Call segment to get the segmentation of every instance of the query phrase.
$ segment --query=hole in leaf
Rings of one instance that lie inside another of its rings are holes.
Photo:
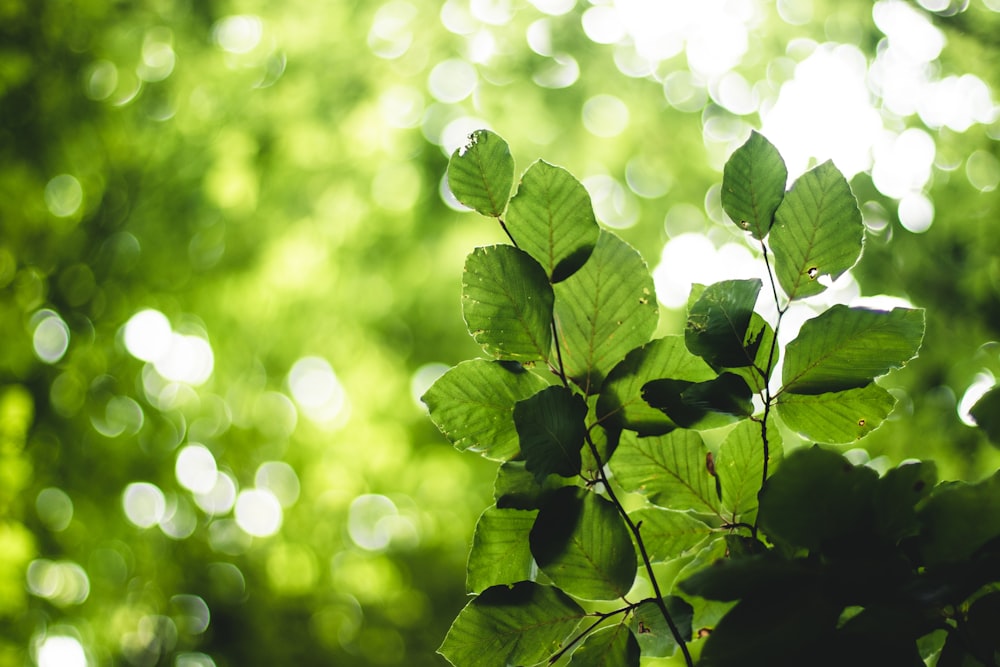
[[[741,220],[740,223],[741,228],[746,229],[744,230],[749,229],[750,225],[750,223],[746,220]]]
[[[818,268],[814,266],[815,267],[810,267],[807,271],[807,273],[810,279],[815,279],[817,276],[819,272]]]
[[[863,417],[862,419],[859,419],[858,423],[859,427],[864,427],[866,423],[866,421]]]

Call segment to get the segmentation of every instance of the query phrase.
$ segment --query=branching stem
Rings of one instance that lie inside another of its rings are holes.
[[[604,621],[616,615],[626,613],[637,607],[642,602],[633,604],[631,603],[624,607],[608,612],[594,614],[597,618],[594,622],[568,642],[561,650],[549,658],[549,664],[554,664],[574,646],[597,628]]]

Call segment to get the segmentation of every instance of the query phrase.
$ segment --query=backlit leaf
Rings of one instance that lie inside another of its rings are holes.
[[[589,635],[578,649],[573,653],[568,667],[638,667],[640,663],[640,646],[627,625],[621,624],[612,627],[599,629]]]
[[[715,468],[722,490],[722,504],[728,516],[735,520],[752,524],[757,510],[757,496],[763,480],[763,448],[761,424],[755,421],[745,420],[737,424],[720,445],[718,455],[715,460]],[[769,420],[768,436],[769,452],[769,474],[774,472],[775,463],[781,456],[781,438],[776,424]]]
[[[787,345],[782,374],[784,390],[799,394],[817,394],[863,387],[890,370],[901,367],[916,354],[922,340],[924,329],[924,310],[898,308],[888,311],[854,308],[838,304],[803,324],[796,339]]]
[[[469,331],[475,340],[490,354],[498,359],[524,361],[545,360],[551,349],[551,327],[553,307],[553,293],[546,274],[540,265],[525,252],[509,245],[479,247],[467,257],[463,279],[463,312]]]
[[[744,280],[727,280],[707,286],[695,303],[690,307],[685,330],[685,343],[691,352],[703,358],[712,366],[732,368],[750,366],[754,361],[754,355],[747,350],[744,344],[756,301],[762,285],[759,279]]]
[[[554,282],[561,281],[583,266],[593,250],[600,233],[588,192],[581,183],[566,170],[538,160],[523,175],[516,193],[510,202],[506,220],[507,227],[517,245],[540,263]]]
[[[583,599],[614,599],[624,596],[632,586],[637,570],[637,558],[628,529],[614,504],[595,493],[577,488],[568,487],[554,492],[540,510],[530,534],[531,551],[540,569],[558,586],[570,594]]]
[[[587,405],[583,398],[562,386],[551,386],[520,402],[514,407],[513,418],[519,437],[521,451],[526,463],[526,468],[540,480],[551,473],[567,477],[579,474],[581,467],[581,449],[586,431]]]
[[[764,239],[771,227],[775,212],[784,197],[787,178],[787,169],[778,151],[765,137],[754,131],[746,142],[731,155],[724,168],[721,200],[723,208],[730,218],[742,229],[750,232],[757,240]]]
[[[653,282],[645,262],[633,248],[610,232],[602,231],[594,251],[581,269],[555,287],[555,315],[565,372],[588,394],[596,393],[608,372],[634,348],[648,341],[657,324],[658,308]]]
[[[819,279],[825,276],[835,279],[854,265],[862,250],[864,228],[857,202],[845,178],[829,160],[803,175],[796,181],[775,212],[775,221],[770,234],[770,241],[775,260],[775,273],[782,288],[789,299],[797,299],[821,293],[827,288]]]
[[[653,599],[641,602],[633,613],[630,624],[642,650],[643,655],[649,657],[668,657],[674,655],[679,647],[675,638],[668,625],[658,604]],[[665,596],[664,601],[668,612],[683,640],[690,641],[692,634],[693,609],[688,602],[677,596]]]
[[[690,513],[653,507],[636,510],[629,514],[634,523],[641,524],[640,530],[648,555],[653,562],[665,562],[679,557],[701,545],[713,533],[713,528]]]
[[[489,588],[468,604],[460,613],[452,625],[438,652],[456,667],[507,667],[511,665],[536,665],[546,660],[560,649],[576,628],[585,613],[580,606],[559,589],[530,582],[521,582],[510,587],[503,585]]]
[[[704,430],[719,427],[752,415],[752,392],[743,378],[732,373],[724,373],[716,378],[705,382],[697,383],[668,379],[651,381],[644,386],[642,395],[646,402],[664,412],[674,423],[684,428]]]
[[[477,593],[497,584],[510,584],[533,579],[533,560],[528,544],[528,535],[538,512],[513,509],[502,509],[492,506],[484,511],[478,520],[468,561],[466,587],[468,592]]]
[[[486,216],[497,217],[502,215],[509,199],[514,177],[514,162],[507,143],[499,136],[487,130],[477,130],[470,135],[467,143],[452,154],[447,173],[449,186],[458,201]]]
[[[515,404],[548,386],[544,379],[516,364],[477,359],[463,362],[443,374],[423,396],[422,400],[428,407],[431,419],[457,449],[477,452],[490,459],[503,461],[516,456],[520,450],[518,437],[513,419],[513,412]]]
[[[892,411],[896,400],[888,391],[873,383],[864,387],[820,394],[799,394],[785,392],[779,395],[777,402],[778,413],[786,426],[813,442],[833,444],[848,443],[861,439],[877,428]]]
[[[774,328],[755,311],[751,316],[743,342],[743,347],[745,354],[751,361],[750,365],[738,367],[726,367],[722,369],[740,376],[745,380],[754,393],[759,393],[764,390],[766,383],[777,364],[780,354],[780,347],[774,344]]]

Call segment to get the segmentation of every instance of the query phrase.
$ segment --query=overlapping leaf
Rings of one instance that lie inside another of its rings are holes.
[[[778,413],[785,425],[811,441],[830,444],[849,443],[861,439],[877,428],[892,411],[896,400],[888,391],[873,383],[859,388],[819,394],[782,393],[777,400]]]
[[[751,415],[753,410],[752,401],[752,392],[743,377],[730,373],[724,373],[709,381],[698,383],[669,379],[651,381],[643,387],[643,399],[652,406],[663,411],[676,425],[686,428],[705,430],[720,427]]]
[[[565,372],[588,394],[596,393],[607,374],[632,349],[648,341],[657,324],[658,309],[653,282],[645,262],[633,248],[610,232],[602,231],[593,253],[581,269],[555,287],[555,315]]]
[[[577,475],[581,469],[581,450],[586,432],[587,405],[583,398],[562,386],[551,386],[515,405],[513,412],[513,418],[518,434],[522,454],[526,462],[526,468],[540,480],[551,473],[566,477]]]
[[[458,450],[471,450],[493,460],[507,460],[517,455],[520,450],[518,437],[513,419],[513,411],[516,403],[533,395],[548,385],[543,379],[518,364],[477,359],[463,362],[442,375],[423,396],[422,400],[428,407],[431,419]]]
[[[650,599],[639,604],[632,616],[630,624],[644,655],[650,657],[668,657],[674,655],[679,646],[656,602]],[[664,598],[664,603],[680,634],[684,641],[690,641],[692,634],[693,609],[685,600],[677,596],[670,595]]]
[[[649,558],[654,562],[663,562],[672,560],[696,549],[706,541],[713,532],[713,528],[690,513],[653,507],[631,511],[630,516],[634,523],[641,524],[640,529]]]
[[[958,482],[938,487],[918,510],[917,517],[922,528],[921,551],[926,564],[958,563],[970,558],[977,550],[990,541],[1000,539],[1000,471],[975,485]]]
[[[775,273],[782,288],[789,299],[797,299],[821,293],[827,288],[819,279],[825,276],[835,279],[855,264],[862,250],[864,228],[857,202],[845,178],[829,160],[801,176],[782,200],[775,213],[775,221],[770,233],[771,248],[775,258]]]
[[[787,178],[787,169],[778,151],[765,137],[754,131],[746,142],[731,155],[724,168],[721,200],[723,208],[730,218],[742,229],[751,233],[755,239],[761,240],[766,236],[772,226],[775,212],[784,197]]]
[[[638,667],[640,663],[640,646],[627,625],[620,624],[613,627],[600,629],[590,634],[579,648],[573,653],[568,667]]]
[[[538,160],[523,175],[517,191],[510,202],[506,220],[507,228],[519,247],[527,252],[541,264],[553,282],[561,281],[583,266],[593,250],[600,233],[589,195],[583,185],[566,170]]]
[[[753,365],[756,349],[751,351],[746,348],[745,343],[755,304],[762,285],[759,279],[727,280],[707,286],[689,309],[685,333],[685,342],[689,350],[715,367],[737,368]]]
[[[507,143],[497,135],[487,130],[477,130],[470,135],[467,144],[454,151],[448,166],[448,180],[451,191],[460,202],[485,216],[498,217],[502,215],[510,197],[514,174],[514,162]]]
[[[528,544],[528,535],[538,513],[534,510],[502,509],[492,506],[484,511],[477,522],[467,566],[466,588],[468,592],[477,593],[497,584],[510,584],[533,579],[533,560]]]
[[[575,629],[585,613],[579,605],[559,589],[530,582],[521,582],[511,586],[502,585],[487,589],[465,607],[453,623],[438,652],[456,667],[475,665],[479,667],[507,667],[511,665],[535,665],[543,662],[556,653]]]
[[[479,247],[467,257],[463,279],[463,312],[469,331],[475,340],[490,354],[498,359],[525,361],[543,360],[547,358],[552,344],[551,326],[554,296],[546,274],[540,265],[525,252],[509,245]]]
[[[722,504],[728,516],[744,523],[753,523],[757,508],[757,495],[762,483],[764,456],[761,425],[758,421],[744,420],[736,425],[720,445],[719,453],[715,460],[715,469],[722,491]],[[774,473],[775,463],[781,458],[781,438],[776,424],[769,420],[768,436],[768,456],[769,474]]]

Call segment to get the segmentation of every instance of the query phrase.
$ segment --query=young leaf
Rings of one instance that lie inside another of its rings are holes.
[[[689,310],[685,332],[685,343],[691,352],[703,358],[712,366],[732,368],[750,366],[754,361],[754,355],[749,353],[744,345],[756,300],[762,286],[760,279],[744,280],[727,280],[708,286]]]
[[[1000,387],[995,386],[986,392],[973,406],[970,410],[970,415],[979,427],[984,431],[991,442],[995,445],[1000,445]]]
[[[697,432],[686,430],[677,430],[663,436],[638,438],[628,434],[623,434],[622,440],[609,465],[615,477],[625,490],[642,492],[656,505],[678,510],[693,510],[699,513],[718,515],[719,502],[714,479],[709,472],[707,465],[708,450]]]
[[[628,529],[619,514],[615,505],[595,493],[576,488],[566,487],[553,493],[540,510],[529,537],[531,551],[540,569],[559,587],[575,597],[596,600],[609,600],[624,596],[632,586],[637,570],[637,558]]]
[[[834,305],[828,310],[804,323],[796,339],[787,345],[782,375],[784,390],[799,394],[818,394],[862,387],[892,369],[901,367],[917,353],[924,333],[924,313],[922,309],[897,308],[889,311]]]
[[[458,201],[485,216],[498,217],[502,215],[509,199],[514,176],[514,162],[507,144],[501,137],[487,130],[478,130],[470,134],[467,145],[456,150],[451,157],[447,171],[449,186]]]
[[[640,646],[626,624],[620,624],[613,627],[600,629],[590,634],[579,648],[573,653],[568,667],[638,667],[640,663]]]
[[[657,324],[658,309],[653,282],[645,262],[633,248],[610,232],[602,231],[593,253],[581,269],[555,287],[555,315],[565,372],[589,395],[597,392],[608,372],[633,348],[648,341]]]
[[[428,406],[431,420],[457,449],[477,452],[492,460],[504,461],[517,455],[520,450],[513,414],[515,404],[548,386],[545,380],[517,364],[476,359],[460,363],[441,376],[423,396],[421,400]]]
[[[487,589],[464,608],[453,623],[438,652],[456,667],[506,667],[510,665],[534,665],[542,662],[555,653],[574,631],[585,612],[578,604],[557,588],[539,585],[533,582],[520,582],[511,587],[503,585]]]
[[[722,206],[731,219],[742,229],[750,232],[755,239],[761,240],[766,236],[772,225],[775,212],[784,197],[787,178],[787,169],[778,151],[765,137],[754,131],[746,142],[731,155],[724,168],[721,196]]]
[[[753,414],[752,393],[743,377],[730,373],[724,373],[718,377],[702,383],[693,383],[669,379],[652,381],[643,386],[642,395],[646,402],[667,414],[675,424],[684,428],[705,430],[719,427]]]
[[[652,599],[640,603],[633,613],[630,624],[645,657],[668,657],[674,655],[678,647],[677,643],[658,605]],[[684,599],[673,595],[663,598],[669,613],[684,640],[689,641],[692,635],[693,608]]]
[[[509,232],[519,247],[527,252],[541,264],[554,283],[566,278],[583,266],[593,250],[600,233],[588,192],[579,181],[564,169],[538,160],[524,173],[516,193],[510,202],[506,221]]]
[[[778,396],[777,405],[778,413],[786,426],[812,442],[832,444],[850,443],[861,439],[877,428],[893,409],[896,399],[887,391],[872,382],[864,387],[820,394],[800,394],[784,392]]]
[[[757,505],[757,495],[760,489],[763,473],[763,448],[761,424],[755,421],[745,420],[737,424],[720,445],[719,453],[715,461],[715,469],[722,491],[722,505],[731,520],[752,523],[756,515]],[[775,460],[781,455],[781,437],[776,425],[769,421],[768,435],[769,453],[769,472],[773,472]]]
[[[470,334],[490,354],[498,359],[525,361],[543,360],[548,357],[552,342],[551,327],[554,297],[547,276],[541,266],[525,252],[509,245],[479,247],[467,257],[463,279],[463,312]]]
[[[526,463],[526,468],[540,481],[550,474],[557,474],[564,477],[570,477],[579,474],[581,467],[581,450],[586,432],[587,405],[583,398],[562,386],[551,386],[514,405],[513,418],[518,433],[521,451]]]
[[[958,482],[939,485],[917,511],[917,517],[922,527],[920,544],[925,566],[930,566],[945,563],[958,563],[968,560],[977,550],[988,542],[1000,537],[1000,471],[993,476],[975,484]]]
[[[533,579],[534,563],[528,544],[528,536],[538,512],[513,509],[500,509],[492,505],[484,511],[477,522],[467,567],[466,591],[476,594],[492,586],[500,584],[510,584]]]
[[[690,513],[651,507],[630,512],[630,517],[636,524],[641,524],[640,529],[647,552],[652,562],[664,562],[672,560],[698,548],[713,533],[713,528]]]
[[[827,288],[818,279],[824,275],[835,279],[855,264],[862,250],[864,228],[857,202],[845,178],[829,160],[801,176],[785,196],[775,213],[775,221],[770,233],[771,245],[775,260],[775,272],[783,290],[789,299],[797,299],[821,293]]]
[[[707,381],[715,378],[716,374],[704,360],[691,354],[680,336],[668,336],[655,340],[632,351],[609,373],[603,385],[597,405],[598,419],[610,425],[635,431],[640,435],[662,435],[674,429],[677,425],[661,411],[648,405],[642,397],[642,388],[650,381],[662,378],[669,378],[693,383]]]

